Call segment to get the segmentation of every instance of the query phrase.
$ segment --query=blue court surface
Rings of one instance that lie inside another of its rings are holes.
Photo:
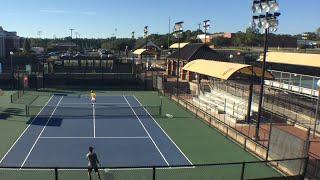
[[[134,96],[98,96],[96,104],[92,105],[88,97],[77,97],[57,95],[52,96],[36,117],[31,120],[30,124],[0,161],[0,166],[19,167],[86,167],[87,163],[86,156],[89,146],[93,146],[103,167],[125,167],[148,166],[160,166],[191,165],[190,161],[159,125],[150,114]]]

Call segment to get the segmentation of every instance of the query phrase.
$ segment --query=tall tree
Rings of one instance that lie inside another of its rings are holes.
[[[317,28],[316,32],[318,40],[320,40],[320,27],[318,28]]]
[[[31,46],[29,40],[27,39],[26,38],[23,45],[23,49],[25,52],[29,52],[31,50]]]

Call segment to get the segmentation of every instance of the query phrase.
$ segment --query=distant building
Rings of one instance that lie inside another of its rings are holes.
[[[55,43],[50,45],[50,49],[53,51],[62,51],[64,52],[70,50],[79,49],[79,46],[76,44],[72,42],[65,42],[61,43]]]
[[[4,58],[8,56],[10,52],[11,51],[15,51],[19,49],[20,45],[20,40],[19,42],[20,37],[18,35],[17,37],[17,32],[10,32],[3,30],[3,29],[0,25],[0,57]]]
[[[204,35],[206,34],[201,34],[197,36],[197,39],[200,39],[204,44],[206,40],[206,43],[212,42],[214,38],[221,37],[229,39],[233,38],[232,37],[232,33],[218,33],[216,34],[210,34]]]
[[[44,53],[45,49],[42,47],[32,47],[31,50],[32,51],[36,53],[36,54],[40,54]]]
[[[179,51],[176,51],[167,57],[167,73],[168,75],[177,76],[178,72],[178,68],[179,70],[179,76],[184,80],[190,78],[189,74],[185,74],[188,72],[182,70],[183,66],[192,61],[198,59],[202,59],[220,61],[229,61],[229,59],[225,54],[215,51],[205,44],[201,43],[190,43],[186,45],[180,50],[180,54],[179,55]],[[178,60],[179,62],[181,64],[178,64]]]
[[[314,48],[318,48],[320,47],[320,43],[319,41],[307,40],[297,40],[297,43],[298,47],[305,47]]]

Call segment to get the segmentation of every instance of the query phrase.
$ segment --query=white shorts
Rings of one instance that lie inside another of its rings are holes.
[[[92,97],[91,100],[91,102],[96,102],[96,98]]]

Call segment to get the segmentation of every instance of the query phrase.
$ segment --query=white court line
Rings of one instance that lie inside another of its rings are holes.
[[[140,105],[140,106],[144,108],[144,109],[153,120],[163,132],[170,140],[176,147],[180,152],[187,160],[190,164],[190,165],[194,165],[193,164],[190,160],[177,145],[172,139],[164,130],[158,123],[154,118],[154,117],[150,115],[150,114],[141,103],[134,95],[133,96]]]
[[[96,122],[95,117],[95,103],[92,104],[93,110],[93,127],[94,139],[96,136],[96,124],[95,120]]]
[[[94,103],[97,105],[127,105],[127,103]],[[75,104],[84,105],[93,105],[90,103],[63,103],[59,104],[62,106],[63,105],[77,105]]]
[[[160,150],[155,142],[146,128],[136,113],[129,102],[128,101],[124,95],[123,96],[124,98],[128,104],[135,115],[136,117],[139,121],[141,125],[144,129],[150,138],[156,148],[164,160],[169,167],[170,165]]]
[[[40,137],[40,139],[149,139],[149,137],[145,137],[141,136],[143,137]]]
[[[40,133],[37,138],[30,150],[23,162],[21,166],[22,168],[30,155],[36,144],[40,138],[40,137],[44,131],[46,127],[50,121],[57,108],[62,100],[64,96],[62,96],[58,103],[52,112],[48,120]]]
[[[40,114],[43,110],[48,104],[51,100],[53,96],[51,96],[44,106],[42,108],[38,113],[32,120],[30,123],[16,140],[14,143],[2,158],[0,161],[0,165],[1,164],[10,151],[11,151],[16,144],[25,133],[33,123],[34,121]]]

